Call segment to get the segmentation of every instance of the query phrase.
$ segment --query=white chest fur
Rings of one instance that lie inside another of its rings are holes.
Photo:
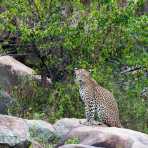
[[[85,94],[86,92],[84,88],[80,88],[79,90],[82,101],[86,100],[85,99]]]
[[[87,102],[91,99],[92,99],[90,94],[87,88],[83,87],[85,88],[81,87],[80,88],[79,90],[82,101]]]

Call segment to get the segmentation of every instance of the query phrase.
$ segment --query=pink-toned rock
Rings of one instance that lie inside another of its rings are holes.
[[[51,145],[55,137],[59,139],[58,145],[53,145],[57,148],[91,148],[95,147],[102,148],[148,148],[148,135],[147,135],[143,133],[128,129],[112,127],[90,126],[86,126],[82,124],[79,123],[85,120],[83,119],[76,119],[72,118],[72,119],[65,118],[58,121],[53,126],[50,124],[44,121],[40,120],[24,120],[20,118],[9,116],[4,115],[0,115],[0,147],[6,146],[19,146],[19,148],[23,148],[28,146],[31,142],[33,147],[33,148],[37,148],[36,147],[40,148],[45,144],[49,145],[49,142]],[[74,138],[76,138],[76,142],[80,144],[66,144],[64,145],[65,142],[70,139],[75,142]],[[44,143],[37,143],[41,140]]]
[[[81,127],[75,128],[74,129],[70,131],[66,139],[65,140],[77,137],[80,141],[80,144],[88,145],[93,146],[99,147],[116,148],[120,148],[118,147],[125,148],[148,148],[148,135],[145,134],[140,132],[135,131],[128,129],[112,127],[94,127],[85,126]]]
[[[29,79],[34,80],[40,83],[41,83],[41,77],[40,75],[36,75],[35,71],[29,67],[18,61],[12,57],[10,56],[0,56],[0,86],[5,89],[10,89],[16,85],[20,84],[21,82],[21,78],[23,78],[27,76]],[[51,83],[52,83],[50,79],[49,80],[48,78],[46,83],[49,85],[51,85]]]
[[[9,116],[5,115],[0,115],[0,148],[2,147],[3,148],[4,145],[9,146],[16,146],[19,148],[28,148],[29,144],[33,143],[31,144],[35,147],[32,148],[36,148],[38,146],[39,148],[43,145],[37,142],[42,142],[47,144],[55,138],[55,131],[53,127],[50,123],[40,120],[28,120],[16,117]]]
[[[5,144],[9,146],[21,145],[23,146],[27,145],[27,142],[29,145],[28,137],[29,139],[29,131],[28,127],[23,119],[9,116],[4,115],[0,115],[0,144]]]
[[[56,132],[56,135],[62,138],[63,137],[65,137],[72,129],[80,127],[84,127],[86,126],[80,123],[82,123],[86,121],[85,119],[68,118],[64,118],[59,120],[53,125],[53,126]],[[101,127],[99,126],[103,127],[106,127],[106,125],[104,124],[100,125],[97,126]]]

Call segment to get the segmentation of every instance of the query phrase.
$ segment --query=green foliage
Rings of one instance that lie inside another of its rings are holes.
[[[45,119],[51,121],[49,122],[53,122],[61,117],[73,117],[82,118],[83,116],[84,108],[82,102],[80,102],[79,93],[78,94],[78,89],[74,84],[70,84],[64,83],[66,84],[61,84],[57,83],[53,88],[47,89],[49,88],[46,89],[37,85],[34,81],[29,80],[24,80],[24,83],[17,87],[15,87],[12,93],[16,100],[15,104],[11,106],[9,110],[10,114],[12,114],[21,117],[28,118],[33,119],[31,118],[38,119]]]
[[[80,139],[76,137],[69,139],[64,143],[67,144],[79,144],[80,143]]]
[[[90,69],[92,70],[92,76],[96,79],[98,83],[112,91],[117,99],[121,116],[120,117],[122,122],[125,127],[147,132],[148,124],[147,110],[148,106],[147,100],[144,101],[140,94],[144,87],[148,86],[147,74],[148,64],[148,55],[147,46],[148,40],[147,36],[148,28],[146,22],[148,22],[148,18],[146,14],[140,14],[139,11],[141,11],[145,0],[130,1],[127,7],[122,8],[114,1],[94,1],[88,6],[85,5],[77,0],[72,1],[46,0],[43,1],[39,0],[28,1],[24,0],[8,0],[1,3],[5,10],[5,11],[0,14],[0,26],[3,39],[2,45],[0,47],[0,52],[5,53],[13,52],[20,53],[32,53],[36,54],[37,58],[42,57],[42,60],[36,60],[36,62],[33,61],[34,58],[25,61],[25,64],[31,65],[39,74],[43,71],[46,64],[50,72],[46,74],[51,77],[54,83],[52,88],[45,90],[39,87],[33,86],[35,92],[30,96],[26,96],[19,94],[16,95],[18,99],[20,107],[16,110],[20,110],[23,105],[27,110],[22,116],[31,118],[35,116],[35,117],[39,118],[45,115],[45,118],[52,122],[61,117],[75,117],[80,118],[84,117],[84,108],[79,96],[78,89],[73,82],[73,69],[76,67]],[[121,73],[124,66],[133,67],[139,66],[142,68],[137,72]],[[19,111],[18,114],[22,114],[22,111]],[[19,93],[18,88],[15,92]],[[44,59],[44,65],[41,63]],[[10,35],[5,35],[6,32]],[[14,42],[14,36],[16,39]]]
[[[10,114],[13,114],[20,117],[30,118],[34,117],[36,119],[44,117],[44,114],[45,110],[43,111],[43,110],[45,107],[48,96],[48,90],[46,90],[42,87],[38,86],[36,82],[32,80],[25,78],[24,80],[23,78],[23,83],[18,86],[17,86],[13,89],[11,93],[16,99],[15,103],[12,106],[9,110]],[[43,112],[41,112],[42,110]]]

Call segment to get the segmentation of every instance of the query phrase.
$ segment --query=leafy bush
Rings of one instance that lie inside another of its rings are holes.
[[[80,143],[80,139],[76,137],[75,137],[71,139],[69,139],[64,143],[67,144],[79,144]]]
[[[96,1],[86,4],[78,0],[72,1],[44,0],[46,1],[36,0],[31,1],[21,0],[9,0],[1,2],[4,10],[1,14],[1,22],[2,44],[0,50],[3,53],[10,54],[24,54],[28,56],[22,61],[26,64],[31,66],[39,73],[45,72],[47,76],[52,78],[54,84],[48,91],[34,86],[35,90],[35,94],[31,97],[25,96],[27,102],[24,102],[24,96],[16,95],[19,101],[23,100],[22,105],[25,105],[31,117],[37,113],[42,116],[43,112],[50,122],[62,117],[75,117],[80,118],[84,117],[84,108],[79,96],[78,89],[73,82],[73,69],[76,67],[90,69],[92,70],[92,76],[96,79],[98,83],[113,92],[119,104],[120,116],[122,122],[125,127],[147,132],[148,130],[148,122],[147,111],[148,105],[147,100],[144,101],[140,95],[140,93],[148,84],[147,73],[148,69],[147,36],[147,32],[148,28],[146,24],[148,20],[147,14],[139,13],[144,2],[144,0],[132,1],[125,7],[121,7],[114,1]],[[122,72],[124,68],[130,68],[133,67],[140,67],[139,69],[123,73]],[[31,54],[33,57],[29,58]]]

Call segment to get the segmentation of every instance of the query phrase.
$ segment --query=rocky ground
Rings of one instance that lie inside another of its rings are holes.
[[[110,148],[148,148],[148,135],[140,132],[135,131],[128,129],[112,127],[105,127],[105,125],[101,126],[86,126],[79,123],[84,121],[84,119],[65,118],[57,121],[54,125],[41,120],[28,120],[10,116],[6,115],[0,115],[0,147],[10,147],[25,148],[29,147],[36,148],[56,147],[63,148],[93,148],[97,147]]]

